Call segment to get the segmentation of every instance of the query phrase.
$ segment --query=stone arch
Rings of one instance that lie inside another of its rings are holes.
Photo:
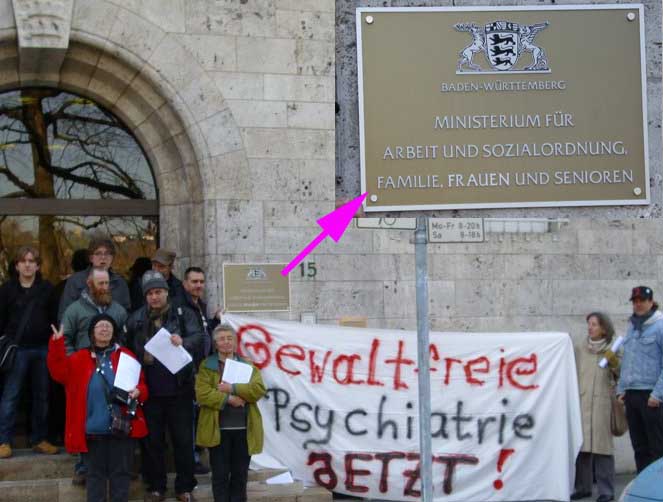
[[[159,192],[161,237],[161,245],[179,250],[181,268],[193,263],[207,265],[208,257],[216,254],[216,240],[204,231],[204,221],[213,219],[215,212],[214,155],[236,151],[240,159],[245,156],[239,130],[216,85],[195,60],[177,41],[175,36],[126,9],[102,0],[93,0],[88,2],[76,2],[68,48],[58,72],[29,74],[20,71],[17,30],[4,28],[0,32],[0,90],[29,85],[54,86],[86,96],[98,102],[120,117],[132,131],[144,149],[153,169]],[[132,35],[146,30],[145,43],[132,39]],[[223,137],[222,144],[214,143],[209,137]],[[103,16],[113,21],[103,28]],[[87,14],[78,11],[84,8],[91,9]],[[120,25],[118,29],[110,29],[113,24]]]

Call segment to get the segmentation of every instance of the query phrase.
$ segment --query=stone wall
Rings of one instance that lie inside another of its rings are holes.
[[[223,96],[231,120],[238,128],[237,148],[207,178],[213,187],[206,202],[205,231],[208,252],[206,267],[212,272],[211,297],[220,301],[221,291],[219,281],[223,262],[253,259],[250,255],[275,254],[277,245],[293,232],[306,237],[316,218],[334,209],[334,2],[330,0],[241,0],[224,2],[210,1],[187,2],[183,13],[184,31],[177,39],[195,59]],[[213,134],[223,136],[225,124],[221,123]]]

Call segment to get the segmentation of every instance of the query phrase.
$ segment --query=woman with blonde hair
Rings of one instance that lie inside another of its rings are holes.
[[[573,501],[592,496],[593,463],[597,481],[599,494],[596,502],[608,502],[614,500],[614,490],[615,472],[613,450],[613,438],[610,425],[611,410],[615,384],[619,374],[619,358],[610,349],[615,332],[612,322],[606,314],[599,312],[593,312],[586,316],[588,336],[575,349],[582,417],[583,443],[576,462],[575,492],[570,496]],[[604,368],[599,367],[599,362],[605,357],[609,364]]]

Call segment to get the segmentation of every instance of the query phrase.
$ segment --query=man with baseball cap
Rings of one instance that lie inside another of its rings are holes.
[[[630,297],[633,308],[624,342],[624,352],[617,392],[618,396],[625,404],[630,436],[634,452],[637,471],[640,472],[657,459],[663,457],[663,314],[659,310],[658,304],[654,302],[652,288],[645,286],[634,287]]]
[[[176,473],[175,490],[178,501],[193,501],[192,491],[196,483],[194,476],[193,431],[194,367],[191,362],[174,375],[145,348],[145,344],[163,327],[170,333],[170,340],[173,345],[182,347],[192,355],[200,353],[203,340],[203,335],[195,315],[188,309],[184,309],[172,303],[169,297],[169,286],[164,276],[157,271],[149,270],[142,277],[142,288],[146,304],[131,315],[127,321],[127,347],[134,352],[143,366],[150,396],[143,408],[149,432],[143,443],[143,476],[149,490],[144,500],[148,502],[158,502],[165,499],[167,480],[164,434],[167,426],[174,452]]]
[[[151,260],[151,266],[152,270],[158,272],[163,276],[167,283],[169,292],[168,296],[172,304],[179,304],[185,302],[185,291],[181,281],[173,273],[174,263],[177,256],[176,252],[165,248],[158,248]],[[138,300],[138,305],[131,304],[134,310],[140,307],[144,304],[144,296]]]
[[[174,263],[177,256],[176,252],[163,248],[158,248],[152,260],[152,269],[161,273],[165,278],[169,287],[169,295],[172,300],[184,301],[185,291],[183,287],[182,281],[173,274]]]

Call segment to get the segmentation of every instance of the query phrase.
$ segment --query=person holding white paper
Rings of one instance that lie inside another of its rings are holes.
[[[615,469],[613,436],[611,430],[610,422],[612,403],[616,381],[619,375],[620,360],[618,354],[613,353],[610,349],[615,333],[613,325],[609,317],[601,312],[593,312],[586,316],[587,326],[587,336],[575,348],[575,353],[582,417],[583,444],[576,460],[575,490],[570,499],[577,500],[591,496],[593,472],[595,473],[599,495],[596,502],[608,502],[614,500]],[[604,358],[608,361],[607,367],[601,367],[598,362]]]
[[[119,358],[135,358],[131,352],[117,343],[118,328],[110,315],[104,313],[91,318],[89,330],[90,346],[67,356],[65,349],[64,329],[61,325],[59,330],[52,326],[53,334],[50,341],[47,361],[49,370],[53,378],[65,386],[66,394],[66,414],[65,447],[69,453],[86,453],[86,498],[88,502],[104,501],[109,490],[111,502],[128,501],[135,440],[147,436],[147,427],[143,409],[149,394],[142,372],[139,372],[135,385],[127,390],[129,398],[143,405],[131,410],[117,400],[113,389],[115,376],[119,371]]]
[[[144,273],[142,287],[146,302],[144,306],[132,314],[127,322],[127,344],[136,354],[143,366],[151,398],[144,408],[149,430],[148,436],[143,443],[143,475],[148,491],[144,501],[158,502],[164,499],[167,485],[165,431],[168,427],[175,456],[175,492],[179,501],[190,501],[194,499],[192,492],[195,486],[193,448],[193,424],[194,364],[190,362],[174,374],[146,349],[146,344],[162,329],[167,330],[172,346],[184,348],[191,356],[200,350],[203,335],[194,316],[189,310],[174,306],[170,303],[168,285],[164,277],[158,272],[150,270]]]
[[[201,364],[196,379],[196,397],[200,407],[200,412],[197,429],[197,445],[209,448],[210,464],[212,471],[212,489],[215,502],[243,502],[247,500],[246,488],[251,455],[262,452],[264,434],[261,415],[256,403],[267,393],[259,370],[252,362],[237,355],[236,351],[237,345],[236,333],[230,325],[222,324],[213,330],[214,343],[217,353],[208,356]],[[230,361],[237,362],[250,366],[252,370],[248,383],[231,383],[222,381],[225,367]]]

